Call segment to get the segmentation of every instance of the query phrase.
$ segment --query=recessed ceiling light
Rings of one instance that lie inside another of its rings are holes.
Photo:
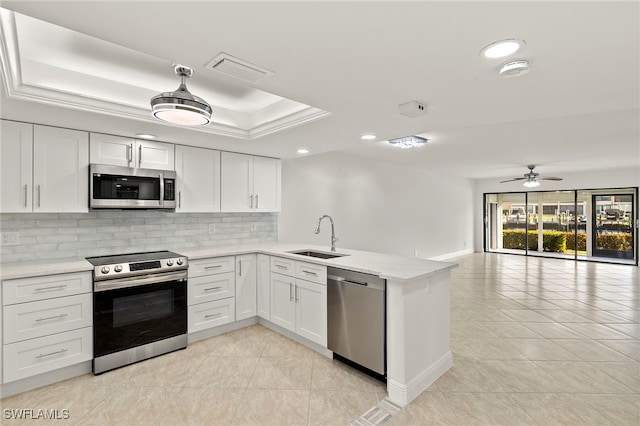
[[[394,146],[400,148],[405,149],[417,147],[424,145],[428,142],[428,139],[417,136],[408,136],[406,137],[398,138],[394,139],[390,139],[388,142]]]
[[[309,153],[309,149],[305,148],[299,148],[297,151],[297,153],[301,154],[305,154]]]
[[[138,133],[134,135],[136,136],[134,137],[141,139],[148,139],[146,140],[156,139],[157,137],[157,136],[153,134],[143,133]]]
[[[524,46],[525,42],[521,40],[513,39],[508,39],[495,42],[487,46],[481,50],[481,54],[485,57],[490,58],[502,58],[510,55],[514,53]]]
[[[376,135],[372,134],[365,134],[361,136],[361,139],[366,140],[372,140],[376,139]]]

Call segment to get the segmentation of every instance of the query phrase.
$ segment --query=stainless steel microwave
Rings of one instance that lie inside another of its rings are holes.
[[[175,171],[134,168],[96,164],[90,164],[90,193],[89,208],[94,209],[176,209],[176,175]]]

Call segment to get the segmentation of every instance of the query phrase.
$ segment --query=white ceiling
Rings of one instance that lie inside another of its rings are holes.
[[[238,81],[215,75],[203,67],[221,51],[274,71],[274,75],[248,87],[331,112],[331,116],[249,141],[138,120],[60,108],[2,97],[2,117],[129,135],[144,131],[154,133],[167,141],[293,159],[299,146],[309,147],[311,155],[329,151],[337,151],[474,178],[519,176],[526,172],[525,164],[537,164],[540,174],[561,176],[565,172],[640,166],[640,2],[482,2],[366,2],[211,2],[152,2],[35,2],[1,1],[0,6],[161,59],[194,67],[195,73],[190,89],[201,97],[196,88],[229,87],[228,94],[238,90]],[[497,68],[507,60],[487,60],[478,54],[488,43],[505,38],[525,39],[527,46],[512,59],[529,59],[532,72],[516,80],[497,77]],[[414,150],[395,150],[382,140],[416,133],[432,139],[427,146]],[[416,99],[428,105],[428,115],[410,119],[399,114],[396,105]],[[379,141],[361,141],[360,134],[375,132]],[[173,90],[175,85],[154,88],[157,92]],[[141,69],[153,76],[165,71]]]

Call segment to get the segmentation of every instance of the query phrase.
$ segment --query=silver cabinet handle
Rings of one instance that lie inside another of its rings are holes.
[[[277,264],[275,265],[277,268],[284,269],[288,269],[286,266]]]
[[[158,176],[159,176],[160,184],[160,196],[159,205],[161,205],[162,207],[164,200],[164,194],[165,190],[164,179],[163,173],[159,173]]]
[[[60,285],[44,287],[35,288],[34,290],[37,291],[45,291],[61,289],[67,287],[66,283],[62,285]]]
[[[305,270],[302,270],[303,273],[314,276],[317,276],[317,273]]]
[[[299,301],[298,289],[298,285],[295,285],[295,302],[298,303]]]
[[[294,284],[290,283],[290,301],[293,301],[293,285]]]
[[[181,208],[181,191],[179,191],[178,194],[178,208]]]
[[[222,288],[221,286],[216,286],[218,287],[206,288],[202,291],[209,291],[216,290]]]
[[[132,162],[133,160],[133,144],[129,144],[127,147],[127,160],[129,166]]]
[[[45,354],[41,354],[35,357],[37,359],[50,356],[61,354],[68,351],[67,349],[61,349],[61,350]]]
[[[205,319],[219,317],[223,314],[221,313],[217,313],[215,314],[209,314],[204,316]]]
[[[55,319],[61,319],[68,316],[68,314],[64,313],[59,315],[50,317],[40,318],[36,319],[35,322],[39,322],[44,321]]]
[[[28,186],[26,183],[24,186],[24,206],[26,209],[27,205],[27,202]]]
[[[139,145],[138,160],[138,167],[141,167],[142,157],[142,145]]]
[[[239,269],[239,277],[242,277],[242,260],[240,260],[238,261]]]
[[[203,268],[205,269],[216,269],[222,267],[222,265],[211,265],[213,266],[207,266]]]
[[[253,194],[251,194],[249,198],[250,198],[250,209],[253,209]]]
[[[40,207],[41,205],[41,185],[37,185],[37,206]]]
[[[258,194],[255,195],[256,203],[256,207],[254,208],[258,209],[259,207],[259,203]]]

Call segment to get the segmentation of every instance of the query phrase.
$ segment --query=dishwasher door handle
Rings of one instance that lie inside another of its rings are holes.
[[[343,277],[333,276],[328,276],[328,280],[330,281],[334,281],[338,283],[345,283],[358,285],[367,287],[369,285],[367,282],[363,282],[351,280],[349,280]]]

